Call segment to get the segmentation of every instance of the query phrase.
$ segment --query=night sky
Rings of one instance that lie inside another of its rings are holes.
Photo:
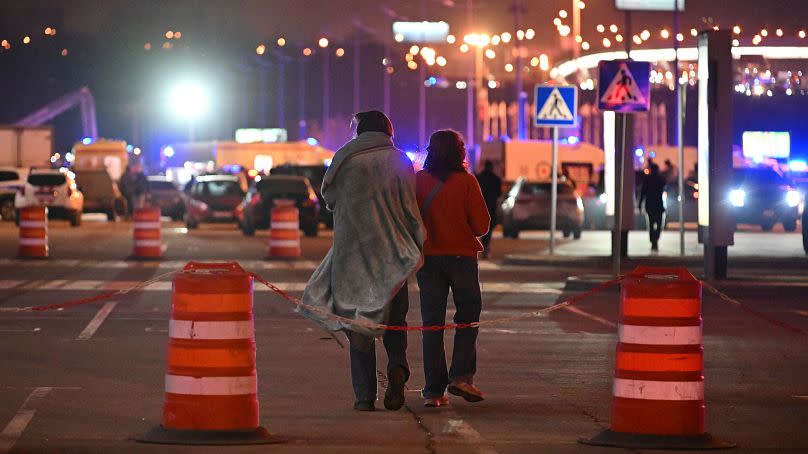
[[[99,128],[102,136],[123,138],[152,152],[163,143],[183,139],[186,127],[165,113],[166,85],[171,81],[190,74],[207,80],[216,92],[211,115],[197,128],[200,139],[231,139],[234,128],[246,126],[285,126],[296,139],[300,80],[306,87],[305,108],[313,129],[321,115],[322,63],[316,54],[309,60],[302,80],[295,61],[287,65],[285,116],[277,109],[277,71],[271,69],[268,80],[269,92],[262,124],[256,97],[258,82],[255,49],[260,42],[272,46],[280,35],[289,43],[281,51],[297,60],[302,46],[316,47],[317,37],[329,36],[333,48],[344,46],[347,52],[343,59],[332,58],[332,117],[351,116],[352,37],[358,23],[362,28],[362,108],[381,108],[383,43],[392,43],[391,20],[446,20],[458,37],[468,32],[465,0],[424,0],[352,1],[329,0],[272,1],[262,0],[218,1],[192,0],[89,1],[3,0],[0,4],[0,40],[9,39],[11,50],[0,49],[0,123],[10,123],[59,96],[83,86],[90,86],[98,105]],[[738,24],[745,30],[740,38],[748,40],[763,27],[786,29],[788,36],[766,44],[800,44],[795,31],[808,27],[806,0],[689,0],[680,27],[687,37],[685,45],[694,44],[686,31],[693,27],[702,29],[713,23],[726,28]],[[552,21],[561,8],[570,9],[571,0],[524,1],[524,28],[533,27],[537,37],[527,44],[532,55],[546,52],[554,63],[570,57],[570,49],[562,47]],[[416,73],[403,67],[404,44],[394,47],[393,118],[399,125],[401,145],[412,147],[417,86]],[[446,126],[464,129],[465,95],[454,90],[434,90],[429,93],[429,129]],[[474,2],[474,30],[495,33],[515,30],[510,0]],[[582,36],[593,43],[593,51],[601,49],[595,25],[616,23],[623,31],[624,15],[614,9],[612,0],[588,0],[582,15]],[[65,114],[54,123],[58,147],[62,149],[81,136],[78,114]],[[444,44],[448,66],[433,71],[437,77],[464,78],[467,66],[464,55]],[[671,28],[672,13],[634,13],[632,30]],[[167,30],[183,32],[170,51],[161,50]],[[43,29],[56,26],[57,36],[44,36]],[[528,85],[540,81],[542,75],[529,76]],[[21,43],[26,34],[32,37],[31,45]],[[144,43],[151,43],[152,51],[144,51]]]

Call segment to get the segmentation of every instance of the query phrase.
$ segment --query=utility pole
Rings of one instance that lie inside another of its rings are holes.
[[[522,40],[517,38],[515,42],[516,57],[515,64],[515,75],[516,97],[518,109],[517,130],[517,138],[520,140],[526,140],[527,136],[526,117],[526,106],[527,96],[523,89],[523,66],[522,53],[523,51]],[[524,9],[522,0],[515,0],[514,4],[512,8],[514,15],[516,30],[522,30],[522,17]]]

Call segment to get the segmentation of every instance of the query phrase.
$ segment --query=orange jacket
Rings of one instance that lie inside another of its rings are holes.
[[[490,216],[476,178],[467,172],[453,172],[449,176],[433,200],[427,213],[423,213],[427,236],[424,246],[424,254],[435,256],[447,255],[476,257],[478,252],[484,249],[477,237],[484,235],[490,227]],[[419,206],[423,206],[424,200],[439,181],[423,169],[416,176],[416,194]]]

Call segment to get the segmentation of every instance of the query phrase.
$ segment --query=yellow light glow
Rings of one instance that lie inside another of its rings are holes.
[[[691,34],[691,36],[696,37],[698,34],[698,30],[694,28],[691,28],[690,32]]]
[[[342,57],[345,55],[345,51],[344,48],[338,48],[337,50],[336,48],[335,55],[338,57]]]
[[[438,56],[436,60],[437,64],[442,67],[445,66],[446,66],[447,62],[446,58],[442,56]]]
[[[62,49],[61,54],[61,56],[66,57],[68,55],[68,51],[65,47],[65,49]]]
[[[804,39],[806,38],[806,32],[804,30],[800,30],[798,33],[799,38]]]
[[[560,18],[556,18],[553,20],[553,24],[557,27],[562,25],[562,20]]]
[[[778,28],[775,33],[778,37],[782,37],[784,33],[783,30]]]
[[[733,33],[737,35],[739,35],[740,34],[742,30],[740,26],[737,25],[733,27]]]
[[[615,24],[611,24],[609,28],[610,32],[615,33],[619,32],[618,31],[618,26]]]
[[[312,49],[307,47],[303,49],[303,55],[308,57],[308,56],[312,55]]]
[[[467,53],[469,50],[469,45],[464,43],[465,44],[461,44],[460,49],[461,53]]]
[[[284,37],[279,37],[277,41],[277,45],[280,47],[282,47],[286,45],[286,41]]]
[[[48,35],[52,35],[51,34],[52,29],[49,27],[47,27],[46,29],[45,27],[44,34],[50,36]]]
[[[494,59],[496,56],[496,52],[492,49],[487,49],[485,52],[485,56],[490,59]]]
[[[563,19],[566,18],[567,18],[568,14],[567,11],[562,9],[562,10],[559,11],[558,16]]]
[[[537,57],[533,57],[530,61],[530,65],[534,67],[538,66],[539,64],[539,58]]]
[[[408,53],[405,56],[405,60],[408,62],[413,61],[414,57],[412,54]]]
[[[176,31],[174,34],[174,39],[181,39],[182,35],[183,34],[179,31]]]
[[[577,35],[576,37],[575,35],[575,40],[577,43],[581,43],[583,42],[583,38],[579,35]]]
[[[144,45],[144,50],[148,51],[151,50],[152,46],[150,42],[146,42]]]
[[[446,39],[448,44],[453,44],[456,42],[456,38],[455,35],[449,34]]]
[[[589,42],[585,41],[581,44],[582,49],[584,50],[588,50],[590,49],[590,45]]]
[[[510,33],[506,32],[500,35],[501,40],[505,43],[509,43],[511,41],[512,37]]]
[[[418,66],[416,62],[414,61],[409,61],[407,65],[409,69],[414,70],[418,68]]]
[[[535,30],[534,30],[531,28],[529,28],[525,33],[525,38],[529,40],[533,39],[535,36]]]
[[[668,39],[670,36],[670,32],[666,29],[662,29],[660,33],[660,37],[663,39]]]
[[[516,35],[518,40],[523,40],[525,37],[525,32],[522,30],[517,30]]]
[[[549,58],[546,54],[542,54],[538,57],[540,62],[539,66],[542,71],[546,71],[550,68]]]
[[[676,36],[677,41],[682,42],[684,39],[684,35],[682,33],[678,33]]]
[[[509,63],[504,66],[505,71],[509,73],[513,71],[514,69],[513,65]]]
[[[170,30],[165,33],[166,40],[167,39],[173,39],[174,35],[174,32]]]
[[[23,39],[23,43],[25,44],[29,44],[31,42],[31,38],[29,36],[25,36]]]
[[[767,29],[762,29],[760,33],[760,36],[765,37],[769,36],[768,35],[768,33]]]
[[[493,35],[491,39],[491,44],[497,46],[495,45],[499,45],[501,41],[501,39],[499,35]]]
[[[603,46],[607,48],[611,47],[611,41],[607,38],[603,38],[602,42]]]
[[[605,32],[605,26],[602,24],[598,24],[596,28],[598,32],[602,33]]]
[[[578,1],[578,8],[582,10],[586,8],[586,3],[583,1]]]
[[[410,47],[409,52],[410,53],[414,55],[418,54],[420,50],[419,46],[415,45],[414,45]]]
[[[640,45],[638,44],[642,44],[642,40],[638,35],[634,35],[633,38],[632,37],[634,43]]]
[[[264,54],[266,50],[266,46],[263,44],[261,44],[256,47],[256,54],[260,55],[264,55]]]
[[[323,37],[319,39],[318,42],[319,47],[324,48],[328,47],[329,43],[329,41],[327,38]]]
[[[403,42],[404,38],[403,34],[399,34],[401,33],[397,34],[396,34],[394,38],[396,42]]]
[[[615,41],[618,42],[623,42],[624,39],[622,35],[621,34],[617,34],[616,36],[615,34]]]

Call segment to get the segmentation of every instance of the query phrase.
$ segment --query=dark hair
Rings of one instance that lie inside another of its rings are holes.
[[[452,172],[466,172],[465,157],[466,151],[464,142],[462,136],[458,132],[451,130],[439,130],[431,135],[427,149],[428,153],[424,163],[424,168],[433,176],[444,182]]]
[[[651,174],[658,174],[660,170],[658,165],[654,163],[653,163],[649,166],[649,170]]]
[[[359,135],[365,132],[381,132],[391,137],[393,136],[393,127],[391,121],[385,114],[380,111],[373,110],[373,111],[360,112],[355,114],[354,118],[356,122],[356,134]]]
[[[489,171],[493,171],[494,165],[493,167],[493,163],[491,160],[487,160],[485,161],[484,162],[484,170]]]

